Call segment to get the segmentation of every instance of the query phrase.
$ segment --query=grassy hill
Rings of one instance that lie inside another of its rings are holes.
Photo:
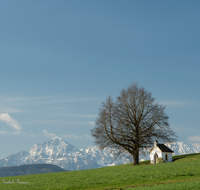
[[[148,161],[143,162],[138,166],[132,166],[131,164],[127,164],[96,169],[88,170],[73,171],[52,173],[31,175],[0,178],[0,189],[58,189],[75,189],[73,190],[82,189],[119,189],[123,190],[148,189],[200,189],[200,154],[191,154],[189,155],[185,155],[177,156],[173,157],[174,162],[170,163],[159,164],[153,165],[148,164]],[[28,184],[20,184],[16,181],[21,182],[28,182]],[[9,179],[11,184],[6,184],[5,182],[9,183]]]
[[[29,165],[16,166],[6,167],[1,167],[0,170],[0,177],[12,176],[25,175],[36,174],[47,173],[60,172],[67,171],[55,165],[49,164],[31,164]]]

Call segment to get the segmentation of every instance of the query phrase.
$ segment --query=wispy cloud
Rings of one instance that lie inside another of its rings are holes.
[[[88,114],[66,114],[67,116],[74,117],[78,117],[91,118],[96,118],[97,116],[98,115]]]
[[[89,124],[93,126],[95,126],[95,122],[93,121],[89,121]]]
[[[192,145],[200,148],[200,143],[193,143]]]
[[[83,118],[95,118],[98,116],[95,114],[71,114],[63,112],[57,112],[53,113],[48,113],[48,115],[56,115],[68,117],[72,117]]]
[[[191,129],[187,126],[183,126],[175,125],[170,125],[170,126],[175,132],[184,131],[188,131]]]
[[[192,141],[196,142],[195,141],[197,142],[200,141],[200,136],[196,135],[194,136],[189,136],[187,139],[187,140]]]
[[[79,136],[72,134],[68,134],[70,135],[61,135],[59,136],[67,138],[80,139],[87,138],[88,139],[92,139],[92,137],[91,136],[87,134]]]
[[[11,107],[1,107],[0,110],[0,112],[4,112],[13,113],[19,113],[24,112],[22,110]]]
[[[34,123],[39,124],[58,124],[73,125],[85,125],[89,123],[87,122],[83,122],[79,121],[81,122],[76,121],[72,121],[58,120],[32,120],[34,121],[30,121],[26,122],[26,124],[30,124]]]
[[[47,130],[43,130],[43,135],[47,137],[54,137],[57,136],[53,133],[48,133]]]
[[[0,115],[0,120],[4,122],[16,130],[20,131],[21,129],[21,127],[17,120],[13,119],[8,113],[3,113],[1,114]]]
[[[50,96],[28,97],[9,97],[9,98],[2,96],[0,96],[0,102],[4,102],[4,103],[8,102],[12,102],[31,101],[31,102],[35,100],[36,101],[42,101],[44,103],[53,103],[58,102],[56,103],[63,102],[82,102],[95,101],[99,101],[102,99],[100,98],[74,98],[59,96]]]
[[[190,104],[185,102],[171,101],[161,101],[158,103],[163,105],[170,106],[181,106],[183,105]]]
[[[89,135],[85,134],[84,137],[89,139],[93,139],[93,137]]]
[[[70,135],[60,135],[63,137],[69,138],[80,139],[83,137],[72,134],[68,134]]]
[[[14,135],[21,134],[21,132],[19,131],[11,132],[2,130],[1,129],[0,134],[9,135]]]
[[[54,102],[83,102],[94,101],[98,101],[102,99],[100,99],[94,98],[96,99],[92,98],[59,98],[50,100],[49,101],[53,103]]]
[[[53,98],[52,96],[48,96],[34,97],[9,97],[11,98],[3,97],[2,96],[0,97],[1,101],[2,102],[6,103],[7,102],[19,102],[24,101],[22,102],[27,101],[31,101],[38,100],[36,101],[40,100],[44,100],[48,99]]]

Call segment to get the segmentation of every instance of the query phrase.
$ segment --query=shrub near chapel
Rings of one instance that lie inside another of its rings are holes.
[[[156,160],[157,165],[159,163],[165,163],[162,157],[158,157]]]

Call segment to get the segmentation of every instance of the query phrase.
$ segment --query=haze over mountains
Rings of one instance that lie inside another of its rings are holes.
[[[5,158],[0,160],[0,167],[14,166],[43,163],[48,164],[53,164],[67,170],[75,170],[90,169],[121,164],[130,163],[130,160],[127,155],[123,157],[115,159],[115,152],[108,148],[101,150],[96,146],[91,146],[86,149],[79,149],[69,143],[58,137],[55,137],[47,142],[39,143],[35,144],[29,151],[21,151],[15,154],[13,154]],[[192,145],[181,142],[170,143],[165,144],[174,151],[174,155],[194,153],[200,152],[200,148],[198,148]],[[149,159],[149,154],[147,151],[145,155],[140,154],[140,160],[145,160]]]

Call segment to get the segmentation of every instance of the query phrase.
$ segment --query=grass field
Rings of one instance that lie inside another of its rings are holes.
[[[141,189],[200,189],[200,154],[192,154],[188,155],[184,155],[172,157],[175,161],[171,163],[158,164],[154,165],[149,165],[147,161],[143,162],[138,166],[132,166],[131,164],[127,164],[96,169],[54,173],[20,176],[0,178],[0,189],[29,189],[76,189],[123,189],[121,190]],[[30,182],[27,184],[19,184],[19,182]]]

